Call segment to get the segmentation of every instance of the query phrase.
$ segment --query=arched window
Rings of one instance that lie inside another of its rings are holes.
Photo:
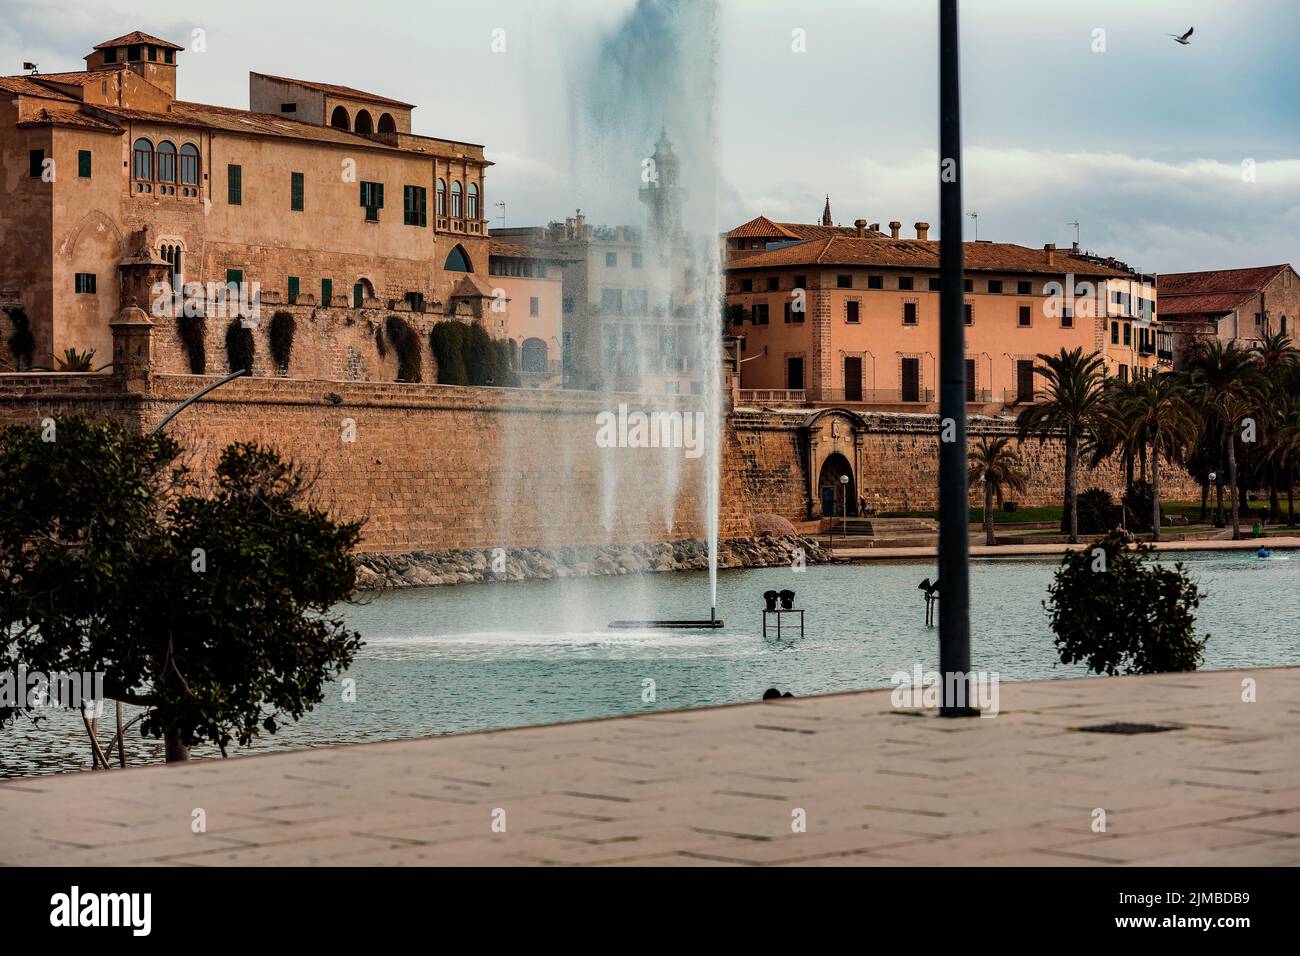
[[[471,183],[468,187],[468,218],[476,221],[479,217],[479,195],[477,185]]]
[[[346,109],[342,106],[338,106],[332,111],[330,123],[332,127],[344,130],[351,130],[351,125],[349,115]]]
[[[436,189],[436,212],[438,216],[446,216],[446,182],[441,178],[437,180]]]
[[[388,113],[383,113],[379,119],[377,129],[379,133],[396,133],[396,128],[395,121],[392,115]]]
[[[467,272],[472,272],[473,270],[469,260],[464,250],[460,245],[456,245],[449,253],[445,262],[444,267],[444,271]]]
[[[183,186],[197,186],[199,182],[200,155],[196,146],[187,143],[180,148],[180,181]]]
[[[547,372],[548,350],[546,342],[538,338],[531,338],[524,341],[521,351],[522,371],[526,373],[543,373]]]
[[[368,135],[373,132],[373,120],[370,113],[366,110],[362,109],[357,113],[354,124],[354,131],[359,134]]]
[[[374,299],[374,288],[370,281],[362,276],[354,285],[353,290],[353,308],[361,308],[365,299]]]
[[[142,138],[135,142],[133,150],[133,179],[149,182],[153,180],[153,165],[154,153],[152,144],[149,140]]]
[[[156,153],[156,180],[161,183],[174,183],[176,179],[176,169],[177,149],[171,141],[163,141],[158,145]]]
[[[451,216],[454,218],[461,218],[463,214],[462,203],[462,187],[458,180],[452,183],[451,200]]]

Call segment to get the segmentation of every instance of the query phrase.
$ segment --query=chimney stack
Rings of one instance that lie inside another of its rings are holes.
[[[867,221],[860,218],[855,220],[854,224],[856,228],[856,234],[858,238],[865,238],[867,226]]]
[[[928,238],[928,230],[930,226],[928,222],[916,222],[914,225],[916,232],[916,239],[920,241],[926,241]]]
[[[896,240],[900,238],[901,222],[897,221],[891,221],[889,225],[892,239]]]
[[[1044,245],[1045,258],[1046,264],[1050,266],[1055,264],[1055,255],[1056,247],[1054,243],[1049,243]]]

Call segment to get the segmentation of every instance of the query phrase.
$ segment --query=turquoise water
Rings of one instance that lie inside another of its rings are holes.
[[[609,620],[656,617],[707,618],[707,574],[687,573],[405,590],[380,594],[343,611],[367,642],[347,676],[355,681],[355,701],[344,703],[338,683],[312,714],[251,749],[279,749],[479,730],[760,699],[770,685],[800,695],[889,685],[894,672],[937,669],[937,630],[926,628],[919,579],[936,574],[930,562],[874,562],[867,564],[720,572],[719,613],[728,626],[714,631],[609,631]],[[1205,668],[1300,664],[1300,557],[1292,552],[1261,561],[1249,552],[1197,552],[1164,557],[1182,561],[1207,594],[1197,614],[1198,631],[1211,634]],[[972,561],[972,669],[998,672],[1003,681],[1084,676],[1083,668],[1058,664],[1042,603],[1057,561],[1049,560],[985,559]],[[38,732],[22,725],[0,732],[0,775],[85,768],[89,746],[77,716],[56,713]],[[795,589],[797,606],[807,608],[805,635],[762,636],[762,591]],[[128,755],[161,757],[161,746],[128,734]]]

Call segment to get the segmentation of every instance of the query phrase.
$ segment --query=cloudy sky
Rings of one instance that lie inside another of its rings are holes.
[[[496,165],[489,176],[488,212],[518,226],[562,217],[581,205],[592,220],[639,222],[639,163],[664,122],[688,161],[684,181],[726,227],[761,213],[777,219],[813,221],[828,192],[837,221],[868,220],[937,223],[936,2],[923,0],[721,0],[714,25],[688,0],[402,0],[369,4],[251,0],[153,5],[123,0],[9,0],[0,32],[0,57],[7,73],[34,59],[45,72],[75,68],[94,43],[138,28],[191,47],[196,29],[207,47],[181,56],[180,95],[187,99],[246,107],[248,70],[351,85],[416,103],[415,131],[485,144]],[[1032,244],[1072,242],[1077,219],[1084,246],[1156,272],[1300,261],[1300,4],[1293,0],[1076,0],[969,0],[962,6],[966,210],[978,213],[979,238]],[[1196,32],[1185,48],[1166,36],[1192,27]]]

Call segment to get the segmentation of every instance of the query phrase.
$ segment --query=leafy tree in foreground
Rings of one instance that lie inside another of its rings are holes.
[[[174,463],[180,448],[166,436],[136,436],[113,424],[70,417],[57,419],[55,441],[43,441],[40,429],[14,425],[0,432],[0,483],[6,490],[0,509],[0,624],[16,639],[0,652],[0,670],[24,664],[30,671],[103,671],[107,698],[144,706],[143,733],[166,740],[167,761],[188,759],[191,746],[211,741],[224,751],[233,740],[247,746],[262,731],[274,733],[282,715],[297,719],[322,699],[324,681],[350,664],[361,638],[327,613],[354,591],[356,571],[350,554],[359,537],[360,523],[338,522],[309,501],[309,483],[299,470],[270,451],[246,444],[231,445],[223,452],[211,495],[197,495]],[[18,715],[0,710],[0,726]]]
[[[1143,543],[1130,548],[1121,535],[1113,533],[1090,547],[1067,552],[1055,574],[1045,605],[1062,663],[1084,662],[1093,673],[1111,675],[1195,670],[1203,659],[1203,651],[1209,635],[1199,638],[1194,634],[1194,612],[1203,596],[1178,561],[1171,567],[1153,559],[1154,548]]]

